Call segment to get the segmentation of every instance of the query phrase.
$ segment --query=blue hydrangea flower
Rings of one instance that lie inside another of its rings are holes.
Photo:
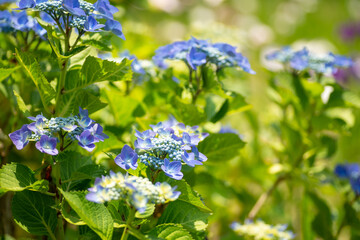
[[[22,126],[22,128],[14,132],[9,134],[9,136],[12,141],[18,150],[20,150],[24,148],[29,142],[29,138],[31,137],[32,133],[28,128],[28,124],[27,126],[26,124]]]
[[[219,69],[227,67],[240,67],[246,72],[253,74],[255,73],[251,68],[248,60],[240,53],[236,52],[236,47],[230,45],[225,43],[217,43],[213,44],[205,40],[199,40],[193,37],[187,41],[180,41],[158,48],[154,57],[153,56],[153,61],[161,68],[168,68],[164,60],[181,60],[185,62],[190,68],[195,70],[199,67],[209,63],[213,64]]]
[[[45,153],[51,155],[56,155],[58,154],[58,150],[56,148],[57,143],[57,139],[55,138],[50,137],[46,135],[42,135],[40,139],[35,145],[38,150],[43,153]]]
[[[334,171],[337,176],[344,179],[348,179],[353,190],[357,195],[360,195],[360,165],[355,163],[351,163],[353,164],[339,164],[335,167]]]
[[[86,196],[86,200],[98,203],[102,203],[114,200],[122,200],[131,206],[135,207],[140,213],[144,212],[148,204],[164,204],[171,201],[175,201],[179,196],[181,192],[175,191],[177,187],[172,187],[167,183],[157,183],[154,185],[149,179],[145,178],[128,175],[124,175],[120,173],[115,173],[110,170],[110,175],[99,178],[96,179],[93,187],[89,188],[89,192]]]
[[[81,147],[90,152],[94,150],[95,146],[94,141],[95,143],[95,139],[94,137],[89,130],[85,130],[78,136],[76,136],[77,140],[79,141],[78,143]]]
[[[134,150],[129,146],[128,145],[124,145],[121,152],[115,159],[115,163],[122,168],[126,170],[127,170],[130,168],[135,170],[137,168],[138,164],[137,165],[138,156]]]
[[[80,35],[84,34],[86,32],[98,32],[104,30],[111,31],[116,35],[125,40],[121,25],[118,21],[113,19],[113,14],[119,10],[110,4],[108,0],[100,0],[92,4],[83,0],[21,0],[18,4],[18,10],[32,9],[47,14],[47,19],[43,19],[49,23],[49,16],[52,18],[53,22],[60,23],[62,28],[68,29],[75,28]],[[103,19],[103,18],[107,19],[106,24],[100,24],[97,19]]]
[[[268,60],[274,60],[285,64],[298,71],[304,71],[308,70],[323,74],[332,74],[336,72],[340,68],[347,68],[351,66],[354,62],[349,58],[344,56],[338,55],[331,53],[324,55],[317,55],[310,52],[306,47],[299,51],[294,51],[289,47],[285,47],[282,49],[274,52],[266,56]]]
[[[28,125],[24,125],[21,129],[9,134],[11,139],[18,149],[22,149],[29,141],[39,142],[44,134],[51,138],[57,137],[55,135],[61,134],[66,135],[65,139],[69,144],[74,141],[78,140],[80,146],[89,151],[93,150],[96,142],[103,141],[109,137],[103,133],[103,129],[101,125],[95,122],[88,117],[88,111],[80,107],[78,115],[65,118],[59,117],[48,119],[41,114],[40,114],[35,117],[28,117],[33,122]],[[66,131],[63,133],[60,131]]]
[[[167,176],[176,179],[181,179],[182,177],[181,168],[183,164],[193,167],[196,165],[202,165],[203,162],[207,160],[206,156],[198,151],[197,146],[199,142],[205,138],[208,134],[204,134],[200,132],[198,126],[186,126],[185,124],[177,122],[174,118],[170,118],[168,121],[160,122],[155,125],[149,125],[153,128],[142,132],[136,131],[135,135],[137,138],[134,144],[140,161],[154,170],[163,170]]]
[[[25,32],[34,31],[40,38],[45,39],[46,30],[41,27],[36,21],[33,17],[29,16],[26,12],[18,12],[0,11],[0,32],[14,32],[18,31]]]
[[[164,163],[165,164],[161,166],[161,169],[164,171],[165,175],[166,175],[172,178],[177,180],[181,180],[183,176],[183,174],[181,171],[181,169],[182,165],[180,161],[175,161],[171,162],[167,159],[165,157]]]

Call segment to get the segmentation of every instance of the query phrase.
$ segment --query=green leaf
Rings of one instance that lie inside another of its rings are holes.
[[[86,223],[80,219],[79,215],[72,209],[66,201],[64,201],[61,206],[61,213],[65,220],[70,223],[74,225],[86,225]]]
[[[180,181],[172,180],[168,180],[169,183],[172,187],[177,186],[177,187],[176,191],[180,191],[181,193],[177,201],[182,201],[190,204],[196,207],[202,211],[205,212],[210,213],[212,212],[202,201],[196,192],[194,192],[190,186],[184,179]]]
[[[12,211],[15,222],[21,226],[24,230],[30,233],[37,235],[47,235],[51,237],[51,239],[55,240],[54,232],[57,222],[56,210],[52,207],[56,204],[55,203],[53,198],[42,194],[37,192],[27,191],[17,192],[14,196],[12,202]]]
[[[166,224],[162,224],[157,226],[149,232],[148,237],[150,237],[150,239],[156,239],[175,240],[191,240],[193,239],[189,232],[185,229],[179,224],[176,224],[168,223]]]
[[[90,45],[99,49],[99,50],[106,51],[111,51],[111,47],[110,36],[108,37],[98,33],[94,33],[96,34],[87,34],[82,37],[82,44],[86,45]]]
[[[124,227],[122,226],[126,223],[125,221],[128,215],[129,210],[128,209],[123,200],[114,200],[110,202],[109,201],[108,207],[107,207],[114,221],[114,227],[117,228]]]
[[[242,148],[245,144],[240,138],[237,134],[229,133],[225,133],[221,134],[212,134],[199,143],[198,147],[199,151],[207,156],[209,161],[224,161],[229,160],[238,155],[238,150]]]
[[[20,110],[25,116],[25,117],[29,117],[30,116],[30,112],[29,112],[28,108],[20,95],[14,90],[13,91],[13,92],[16,98],[17,102],[17,104]],[[1,69],[0,71],[1,73]]]
[[[145,218],[149,217],[154,213],[155,209],[155,204],[147,204],[145,211],[142,213],[141,213],[137,211],[136,210],[135,217],[138,218]]]
[[[104,205],[88,201],[85,197],[86,192],[65,192],[60,189],[61,193],[62,193],[66,200],[72,208],[87,225],[103,239],[112,239],[114,221],[113,220],[110,213]]]
[[[65,92],[73,92],[80,89],[84,88],[90,85],[98,82],[107,81],[130,81],[132,76],[131,65],[131,61],[125,59],[120,63],[113,62],[106,60],[104,60],[90,56],[88,56],[82,66],[81,71],[81,76],[78,78],[72,79],[72,81],[67,81],[65,85]]]
[[[81,188],[83,181],[87,179],[91,179],[101,175],[105,173],[104,169],[94,164],[93,163],[90,157],[81,155],[80,153],[72,151],[66,151],[59,154],[56,161],[60,164],[60,169],[62,181],[62,189],[67,190],[84,190]],[[89,171],[89,174],[86,174],[86,171]],[[89,175],[94,173],[94,176]]]
[[[0,170],[0,188],[9,191],[22,191],[26,189],[34,191],[47,192],[49,188],[49,182],[43,179],[37,181],[34,175],[34,172],[26,166],[18,163],[14,163],[4,165]]]
[[[169,223],[178,223],[185,227],[185,228],[191,232],[204,231],[207,227],[207,219],[210,215],[210,213],[206,213],[202,211],[196,207],[186,202],[180,201],[179,200],[169,203],[163,214],[159,219],[158,224]]]
[[[198,110],[195,105],[183,103],[179,98],[175,97],[173,97],[170,102],[173,107],[173,113],[175,118],[179,121],[184,123],[188,125],[197,125],[205,121],[206,119],[206,115]]]
[[[52,112],[50,108],[51,104],[52,105],[51,101],[55,98],[55,91],[45,77],[41,70],[40,66],[37,61],[31,54],[23,52],[18,52],[20,51],[16,50],[16,57],[19,62],[25,70],[32,80],[36,86],[39,92],[42,102],[44,106],[47,111]]]
[[[34,176],[34,172],[26,166],[21,164],[15,163],[10,163],[12,164],[7,164],[3,166],[0,170],[0,187],[9,191],[22,191],[29,187],[34,183],[36,182],[36,180]]]
[[[109,106],[118,125],[121,126],[126,126],[134,121],[136,116],[135,117],[135,112],[139,105],[141,105],[139,101],[130,97],[123,96],[122,97],[120,92],[115,90],[110,90],[106,91],[106,97],[108,101]],[[121,104],[118,103],[121,102]]]
[[[12,68],[0,68],[0,82],[1,82],[8,77],[16,70],[20,67],[14,67]]]

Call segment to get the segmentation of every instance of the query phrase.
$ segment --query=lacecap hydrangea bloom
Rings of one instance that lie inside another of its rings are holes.
[[[86,196],[87,200],[98,203],[102,203],[114,200],[125,200],[129,205],[134,207],[141,213],[145,211],[147,204],[151,203],[154,204],[163,204],[170,201],[175,201],[181,193],[176,191],[176,187],[171,187],[167,182],[153,184],[146,178],[129,175],[124,175],[121,173],[115,173],[110,170],[110,175],[97,178],[93,187],[89,188],[89,192]]]
[[[267,55],[266,58],[269,60],[274,60],[290,66],[292,68],[298,71],[302,71],[309,70],[322,74],[330,74],[334,73],[337,69],[342,68],[347,68],[353,64],[352,59],[347,57],[330,53],[322,55],[311,53],[306,47],[299,51],[294,51],[289,47],[285,47],[272,53]]]
[[[18,10],[31,9],[49,14],[48,15],[47,19],[52,18],[55,22],[59,24],[62,29],[75,28],[80,35],[86,32],[98,32],[104,30],[112,32],[120,38],[125,39],[122,30],[121,24],[112,17],[114,13],[118,12],[118,9],[110,4],[108,0],[99,0],[93,4],[82,0],[20,0]],[[99,19],[103,19],[104,24],[98,22]]]
[[[22,32],[26,32],[33,31],[40,37],[44,39],[46,34],[46,30],[40,26],[34,18],[30,16],[28,16],[26,12],[11,12],[4,10],[5,11],[0,11],[0,32],[5,32],[5,33],[21,31]]]
[[[252,70],[247,58],[240,53],[236,51],[236,47],[226,43],[211,43],[206,40],[199,40],[193,37],[187,41],[178,41],[168,45],[161,47],[156,50],[156,54],[153,58],[153,60],[159,67],[164,68],[168,68],[164,60],[181,60],[185,62],[190,68],[195,70],[199,67],[208,63],[212,63],[219,69],[227,67],[240,67],[246,72],[253,74],[256,73]]]
[[[351,186],[356,195],[360,195],[360,165],[355,163],[351,163],[353,164],[339,164],[335,167],[334,171],[336,175],[340,178],[349,180]]]
[[[161,170],[169,177],[178,180],[182,179],[183,175],[181,171],[182,165],[186,165],[193,167],[196,165],[201,165],[207,160],[206,156],[198,151],[197,147],[198,143],[209,135],[206,133],[200,133],[198,130],[198,126],[190,127],[172,120],[171,121],[161,122],[156,125],[151,125],[152,129],[147,130],[143,132],[136,131],[135,135],[137,139],[134,144],[135,146],[135,150],[126,145],[123,148],[120,154],[115,159],[115,163],[124,169],[136,169],[138,166],[138,160],[142,163],[154,170]]]
[[[109,137],[103,133],[103,128],[88,117],[88,110],[83,110],[80,106],[78,115],[65,118],[59,117],[48,119],[41,114],[34,117],[29,117],[29,119],[33,121],[32,123],[23,125],[21,129],[9,134],[10,138],[18,150],[22,149],[31,141],[36,142],[35,147],[41,152],[52,155],[57,155],[58,153],[57,144],[59,140],[56,135],[61,132],[64,133],[66,139],[71,142],[77,140],[80,146],[90,152],[95,148],[95,143],[103,140]]]
[[[231,223],[231,227],[237,234],[246,238],[257,240],[287,240],[294,239],[295,235],[290,231],[286,230],[288,226],[286,224],[272,225],[267,224],[260,220],[255,221],[255,222],[250,220],[246,220],[244,224],[241,224],[237,222]]]

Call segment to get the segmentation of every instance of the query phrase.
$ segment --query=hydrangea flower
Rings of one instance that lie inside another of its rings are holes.
[[[46,135],[42,135],[40,139],[35,145],[37,149],[41,152],[51,155],[56,155],[58,154],[58,150],[56,148],[57,143],[57,139],[55,138],[49,137]]]
[[[323,55],[319,55],[311,53],[306,47],[299,51],[294,51],[289,47],[285,47],[280,50],[278,50],[266,56],[267,60],[274,60],[290,66],[292,68],[298,71],[304,71],[309,70],[313,71],[317,73],[326,74],[330,74],[334,73],[337,69],[350,67],[353,63],[351,59],[347,57],[330,53]]]
[[[175,201],[181,193],[176,191],[176,187],[172,187],[166,182],[161,183],[159,182],[155,184],[151,183],[149,179],[145,178],[128,175],[124,175],[120,173],[115,173],[110,170],[110,175],[97,178],[93,187],[89,188],[89,192],[86,196],[87,200],[98,203],[102,203],[113,200],[121,200],[126,201],[129,205],[134,207],[141,213],[145,211],[146,205],[150,203],[155,204],[163,204],[170,201]]]
[[[352,188],[356,195],[360,195],[360,165],[355,163],[351,163],[353,164],[339,164],[335,167],[334,171],[335,173],[339,178],[348,179]]]
[[[14,132],[9,134],[9,136],[12,141],[18,150],[20,150],[24,148],[29,142],[30,137],[31,139],[32,133],[28,128],[28,125],[26,124],[24,125],[23,125],[21,129],[17,130]]]
[[[48,14],[58,25],[58,27],[65,29],[71,28],[75,28],[81,36],[84,32],[98,32],[102,30],[110,31],[119,37],[125,40],[121,25],[119,22],[113,19],[113,14],[119,11],[118,9],[110,4],[108,0],[100,0],[93,4],[82,0],[20,0],[18,10],[31,9]],[[106,23],[102,24],[97,21],[104,18]]]
[[[126,170],[130,169],[130,168],[135,170],[137,168],[138,164],[137,165],[138,156],[136,153],[130,146],[126,145],[122,148],[122,149],[121,153],[115,158],[115,163],[118,165],[122,168]]]
[[[193,37],[187,41],[178,41],[168,45],[161,47],[157,50],[153,60],[159,67],[163,68],[167,68],[167,65],[165,64],[165,60],[181,60],[185,62],[190,68],[195,70],[200,66],[204,65],[208,63],[214,64],[218,69],[228,67],[240,67],[246,72],[253,74],[255,73],[251,68],[248,59],[238,52],[236,52],[236,47],[229,44],[223,43],[217,43],[213,44],[206,40],[199,40]]]
[[[66,140],[70,142],[77,140],[80,146],[90,152],[96,147],[94,143],[108,139],[107,135],[103,133],[103,128],[98,123],[94,123],[94,121],[88,117],[88,110],[83,110],[80,106],[78,115],[65,118],[59,117],[48,119],[41,114],[40,114],[35,117],[29,117],[32,123],[23,125],[21,129],[9,134],[9,136],[18,150],[20,150],[27,145],[29,141],[37,142],[36,146],[39,151],[52,155],[57,155],[58,151],[56,148],[56,144],[58,140],[56,136],[59,132],[64,131],[66,132]]]
[[[246,238],[258,240],[287,240],[294,239],[295,235],[290,231],[286,230],[288,226],[287,224],[269,225],[262,221],[258,220],[256,221],[246,220],[244,224],[241,224],[237,222],[233,222],[230,227],[234,230],[237,234]]]
[[[4,10],[5,11],[0,11],[0,32],[6,32],[6,33],[19,31],[24,32],[34,31],[40,38],[45,39],[46,30],[41,27],[36,21],[33,17],[29,16],[26,12],[11,12]]]
[[[169,121],[160,122],[156,125],[151,125],[152,129],[147,130],[143,132],[136,131],[135,135],[137,138],[134,144],[135,146],[135,152],[128,146],[124,147],[121,154],[116,157],[116,161],[118,165],[125,169],[136,169],[135,158],[147,166],[154,170],[162,170],[165,174],[171,178],[178,180],[182,179],[183,175],[181,169],[183,164],[192,167],[196,165],[201,165],[207,160],[206,156],[198,151],[197,146],[199,142],[209,135],[206,133],[200,133],[197,126],[191,127],[178,122],[171,118]],[[124,156],[126,152],[128,156]]]

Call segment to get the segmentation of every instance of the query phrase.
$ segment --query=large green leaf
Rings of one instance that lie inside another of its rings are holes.
[[[37,235],[47,235],[51,237],[51,239],[55,240],[54,232],[57,222],[56,210],[52,207],[56,204],[55,203],[53,198],[42,194],[37,192],[28,191],[18,192],[14,195],[12,202],[12,211],[14,219],[24,230],[30,233]]]
[[[173,107],[173,112],[174,116],[177,120],[182,122],[188,125],[197,125],[205,121],[206,119],[206,115],[198,110],[195,105],[183,103],[179,98],[175,97],[174,96],[171,100],[171,104]]]
[[[172,187],[177,186],[176,191],[180,191],[181,193],[177,201],[182,201],[190,204],[196,207],[202,211],[205,212],[210,213],[212,212],[202,201],[196,192],[194,192],[188,183],[184,180],[178,181],[174,180],[170,179],[172,180],[168,180],[169,183]],[[161,178],[159,181],[163,181]]]
[[[229,160],[234,157],[238,155],[238,152],[245,144],[240,138],[237,134],[229,133],[225,133],[221,134],[212,134],[199,143],[198,150],[207,156],[209,161],[224,161]]]
[[[111,239],[113,232],[113,226],[114,222],[109,212],[106,207],[102,204],[95,203],[89,201],[85,198],[86,192],[65,192],[60,190],[66,200],[72,208],[87,225],[101,237],[101,239]]]
[[[104,60],[90,56],[88,56],[82,66],[81,71],[80,77],[75,78],[70,81],[66,81],[65,88],[65,92],[75,92],[75,91],[86,87],[97,82],[108,81],[130,81],[132,76],[131,65],[131,61],[125,59],[120,63]]]
[[[91,179],[98,177],[105,174],[105,171],[103,167],[93,164],[93,163],[90,157],[84,156],[77,152],[71,151],[67,151],[59,154],[57,160],[60,165],[60,168],[62,180],[62,189],[67,190],[84,190],[81,187],[84,181],[84,180]]]
[[[189,232],[185,229],[179,224],[176,224],[169,223],[165,224],[162,224],[157,226],[149,232],[148,237],[153,240],[157,239],[174,240],[191,240],[193,239]]]
[[[10,163],[12,164],[7,164],[3,166],[0,170],[0,188],[2,188],[11,191],[21,191],[27,188],[35,182],[36,180],[34,176],[34,172],[26,166],[21,164],[15,163]]]
[[[162,215],[159,219],[158,224],[169,223],[176,223],[180,224],[184,227],[191,232],[204,231],[207,227],[207,219],[210,215],[210,213],[206,213],[189,203],[178,200],[170,203],[167,207]]]
[[[101,101],[99,97],[95,96],[85,89],[81,89],[64,95],[63,96],[60,109],[60,116],[67,116],[71,114],[73,114],[78,111],[79,106],[83,108],[83,109],[87,109],[89,113],[90,114],[99,110],[107,106],[107,104]]]
[[[32,80],[36,86],[38,90],[43,104],[46,109],[50,112],[51,112],[50,106],[52,105],[51,101],[55,98],[55,91],[45,77],[41,70],[40,66],[35,58],[30,53],[20,52],[16,49],[16,57],[19,62],[25,70]]]
[[[7,164],[3,166],[0,170],[0,188],[9,191],[22,191],[28,189],[33,191],[37,191],[44,192],[48,191],[48,181],[43,179],[37,181],[34,175],[34,172],[26,166],[21,164],[15,163],[10,163],[12,164]]]

